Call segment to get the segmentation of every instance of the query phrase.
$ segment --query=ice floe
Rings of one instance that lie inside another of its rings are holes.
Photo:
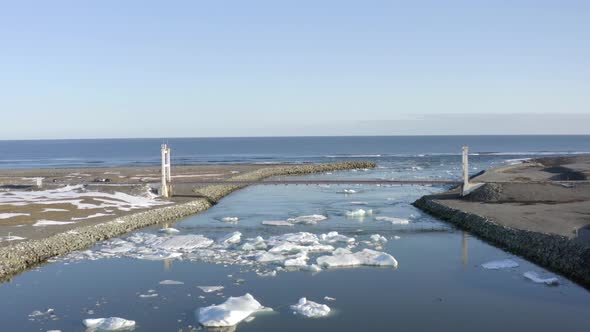
[[[376,219],[374,220],[381,221],[390,222],[391,224],[400,225],[404,225],[409,224],[409,220],[408,219],[392,217],[383,216],[379,216],[374,218]]]
[[[388,241],[386,237],[379,235],[381,234],[374,234],[370,236],[371,241],[377,243],[386,243]]]
[[[345,189],[344,188],[343,193],[348,194],[352,194],[357,193],[357,191],[353,189]]]
[[[322,256],[317,258],[316,261],[319,266],[328,268],[356,266],[361,265],[390,267],[397,267],[398,263],[393,256],[383,252],[376,251],[369,249],[362,249],[364,250],[354,253],[346,253],[329,256]]]
[[[368,205],[368,202],[360,201],[353,201],[348,204],[355,205]]]
[[[535,283],[540,283],[545,284],[551,286],[555,286],[559,284],[559,281],[557,277],[550,276],[546,276],[544,277],[539,274],[536,272],[532,271],[528,271],[523,274],[524,277],[534,282]]]
[[[113,331],[127,330],[135,328],[135,321],[121,318],[117,317],[110,317],[108,318],[92,318],[83,320],[83,325],[90,329],[94,330]]]
[[[519,266],[519,264],[513,260],[509,259],[503,259],[505,260],[500,260],[492,261],[482,264],[482,267],[486,269],[497,270],[501,269],[514,268]]]
[[[235,244],[241,242],[241,238],[242,234],[240,232],[236,231],[234,232],[226,235],[222,237],[217,240],[218,243],[224,246],[227,246]]]
[[[210,293],[222,290],[224,289],[224,286],[196,286],[204,292],[206,293]]]
[[[200,324],[206,327],[225,327],[234,326],[253,314],[264,309],[264,307],[250,294],[248,293],[240,297],[229,297],[224,303],[201,308],[198,309],[198,320]]]
[[[163,228],[159,230],[157,230],[161,233],[171,234],[175,234],[181,232],[177,229],[175,228],[171,228],[169,227],[167,228]]]
[[[326,305],[307,300],[304,296],[303,298],[299,299],[298,303],[290,306],[294,313],[308,317],[313,318],[326,317],[330,312],[330,308]]]
[[[327,217],[323,215],[313,214],[314,215],[309,215],[299,216],[294,218],[290,218],[286,220],[294,224],[302,224],[313,225],[317,224],[317,222],[323,221],[327,219]]]
[[[344,214],[348,217],[364,217],[372,214],[372,210],[371,209],[367,210],[362,209],[358,209],[353,211],[348,211]]]
[[[332,243],[341,242],[351,244],[355,242],[355,238],[342,235],[335,231],[333,231],[326,234],[321,234],[319,235],[319,239],[323,242]]]
[[[264,220],[266,221],[262,221],[261,224],[271,226],[294,226],[294,224],[288,221],[284,220]]]
[[[329,301],[335,301],[336,299],[332,297],[326,296],[325,295],[324,300]]]
[[[204,248],[209,247],[214,241],[203,236],[199,235],[187,234],[189,235],[179,235],[170,237],[162,238],[158,238],[151,243],[151,245],[165,250],[172,251],[191,251],[195,249]]]
[[[57,221],[49,220],[41,219],[43,220],[39,220],[34,224],[31,226],[39,227],[46,226],[65,225],[69,224],[73,224],[76,222],[70,221]]]
[[[184,282],[173,280],[163,280],[158,283],[161,285],[183,285],[184,283]]]
[[[28,213],[0,213],[0,219],[7,219],[20,216],[30,216],[30,214]]]
[[[239,221],[239,217],[226,217],[222,218],[223,223],[224,222],[231,223],[237,223]]]

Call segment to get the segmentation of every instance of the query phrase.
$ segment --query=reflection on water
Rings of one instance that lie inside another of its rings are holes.
[[[463,265],[466,266],[467,266],[468,262],[468,233],[464,231],[462,231],[462,249],[461,260]]]

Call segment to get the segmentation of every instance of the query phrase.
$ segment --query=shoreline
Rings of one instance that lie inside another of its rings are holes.
[[[195,195],[185,202],[176,202],[172,205],[147,209],[142,211],[117,217],[108,221],[96,224],[73,228],[41,239],[25,241],[0,248],[0,281],[5,282],[21,272],[44,262],[53,257],[65,254],[70,252],[87,248],[100,241],[122,235],[137,229],[156,224],[179,219],[207,210],[214,205],[222,198],[237,190],[246,187],[246,185],[213,185],[191,189]],[[259,181],[272,176],[291,175],[301,175],[333,171],[340,171],[375,167],[375,163],[363,161],[343,162],[319,164],[285,165],[262,168],[246,173],[231,177],[230,180],[251,181]]]
[[[590,289],[590,194],[590,185],[587,180],[590,169],[590,158],[585,157],[535,159],[520,165],[493,168],[473,177],[471,181],[485,184],[465,197],[461,197],[457,188],[438,194],[424,196],[413,203],[414,206],[429,214],[448,222],[496,246],[520,256],[548,269],[560,274]],[[558,181],[570,181],[566,185]],[[537,181],[549,181],[542,184]]]

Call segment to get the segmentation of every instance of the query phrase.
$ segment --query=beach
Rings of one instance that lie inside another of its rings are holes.
[[[186,185],[175,186],[173,198],[166,200],[156,196],[151,188],[157,187],[159,167],[144,167],[59,169],[4,171],[0,176],[10,180],[2,194],[0,233],[4,235],[0,252],[0,278],[6,278],[52,257],[85,248],[97,242],[154,224],[168,222],[203,211],[214,205],[221,198],[247,185],[201,185],[199,179],[215,180],[258,181],[272,176],[289,175],[299,175],[342,170],[372,168],[376,164],[369,162],[355,161],[323,164],[281,165],[181,166],[174,169],[176,178],[190,178],[191,182]],[[39,175],[50,181],[46,188],[22,188],[18,191],[10,190],[17,184]]]
[[[590,285],[590,184],[588,180],[590,173],[590,157],[578,156],[534,159],[527,160],[520,164],[490,169],[472,178],[470,183],[486,183],[465,197],[460,197],[458,188],[447,192],[426,196],[415,202],[416,206],[438,217],[451,222],[500,247],[514,252],[553,270],[579,281],[586,286]]]

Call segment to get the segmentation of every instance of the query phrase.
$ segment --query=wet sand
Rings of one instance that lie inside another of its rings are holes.
[[[506,248],[589,285],[590,281],[590,195],[590,156],[547,158],[529,160],[522,164],[492,169],[472,178],[471,183],[486,183],[465,197],[460,197],[458,188],[441,194],[425,196],[414,204],[434,215],[454,223],[495,244]]]

